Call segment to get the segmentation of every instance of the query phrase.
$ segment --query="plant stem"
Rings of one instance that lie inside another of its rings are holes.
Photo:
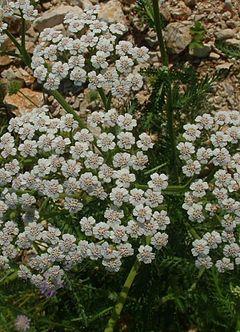
[[[162,61],[164,66],[168,67],[169,62],[168,57],[165,46],[163,38],[162,30],[161,25],[161,20],[159,10],[159,0],[152,0],[153,10],[155,27],[157,35],[159,45]]]
[[[22,31],[21,29],[21,53],[24,61],[26,65],[30,67],[31,65],[31,58],[26,49],[25,34],[26,36],[26,21],[23,17],[23,15],[21,12]]]
[[[97,89],[98,91],[104,106],[104,107],[107,112],[110,108],[110,106],[108,100],[108,99],[103,89],[104,88],[99,88]]]
[[[24,49],[25,47],[25,40],[26,26],[26,22],[22,15],[22,11],[21,13],[21,21],[22,25],[21,29],[22,27],[21,32],[21,45]]]
[[[172,99],[172,91],[171,82],[168,83],[167,102],[167,106],[166,104],[167,110],[167,123],[168,133],[170,141],[170,167],[169,174],[172,174],[172,177],[174,182],[178,182],[178,170],[177,165],[176,146],[176,142],[174,126],[174,113]]]
[[[15,37],[7,30],[5,32],[6,34],[12,42],[16,47],[18,50],[23,61],[27,66],[31,68],[31,58],[27,51],[26,52],[25,45],[23,48],[19,43]]]
[[[80,128],[84,128],[86,127],[84,123],[80,117],[71,106],[67,103],[65,99],[61,94],[59,91],[55,90],[53,91],[51,91],[51,93],[53,96],[64,109],[67,112],[73,115],[74,119],[79,123]]]
[[[30,98],[21,91],[19,89],[18,93],[20,94],[35,106],[38,107],[40,106],[38,105]]]
[[[172,99],[172,92],[171,81],[169,77],[167,97],[167,125],[170,142],[171,155],[170,156],[170,174],[172,174],[173,180],[178,183],[178,172],[176,160],[177,160],[176,153],[176,143],[174,125],[174,113]],[[160,14],[159,9],[159,0],[152,0],[154,19],[155,27],[157,35],[161,56],[163,65],[168,67],[169,61],[164,41],[162,31]]]
[[[136,260],[129,273],[121,291],[118,297],[117,302],[115,306],[112,314],[110,318],[104,331],[105,332],[113,332],[117,322],[119,320],[121,312],[123,308],[127,298],[129,291],[134,280],[138,272],[140,266],[140,262]]]
[[[206,270],[205,268],[201,268],[199,271],[197,278],[188,290],[188,292],[193,292],[196,288],[197,284]]]

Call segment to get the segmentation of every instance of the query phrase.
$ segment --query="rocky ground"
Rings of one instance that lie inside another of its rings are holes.
[[[216,41],[223,41],[227,44],[237,46],[240,50],[240,5],[239,0],[186,0],[182,1],[176,0],[161,0],[160,9],[166,23],[164,31],[167,46],[169,50],[171,62],[176,61],[183,61],[190,62],[195,65],[201,75],[212,74],[217,70],[224,68],[231,70],[228,76],[217,85],[212,101],[216,109],[235,109],[240,111],[240,60],[228,57],[216,47]],[[79,11],[93,4],[101,4],[100,17],[109,22],[120,22],[129,25],[129,40],[133,39],[139,45],[146,45],[150,50],[152,60],[156,65],[161,65],[155,32],[141,22],[135,11],[136,0],[110,0],[106,1],[96,0],[54,0],[50,1],[42,1],[39,6],[40,16],[27,31],[27,47],[30,53],[37,42],[38,33],[47,27],[57,26],[61,27],[64,15],[70,11]],[[34,106],[23,95],[27,95],[38,105],[43,102],[43,94],[37,91],[37,85],[29,70],[21,67],[20,62],[10,56],[0,56],[0,64],[1,82],[3,87],[11,80],[16,79],[20,81],[22,85],[21,93],[10,95],[5,93],[4,102],[13,106],[17,115],[20,108],[30,109]],[[199,48],[190,48],[193,37],[191,31],[195,21],[200,21],[205,29],[203,46]],[[75,109],[86,109],[91,101],[83,101],[85,92],[81,92],[78,96],[74,95],[68,99]],[[16,36],[19,32],[19,25],[17,21],[11,20],[11,30]],[[9,43],[5,43],[4,50],[14,50]]]

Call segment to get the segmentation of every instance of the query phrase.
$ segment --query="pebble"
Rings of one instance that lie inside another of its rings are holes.
[[[225,30],[221,30],[215,33],[215,36],[217,40],[224,40],[232,38],[236,33],[236,31],[232,29],[223,29]]]
[[[57,7],[55,7],[45,12],[38,18],[34,21],[34,28],[39,32],[46,28],[50,28],[60,24],[63,23],[64,16],[69,12],[80,13],[82,13],[82,9],[80,7],[76,6],[61,5]]]
[[[190,31],[191,25],[181,22],[174,22],[169,24],[168,24],[165,31],[165,37],[167,48],[174,54],[178,54],[185,50],[187,46],[191,43],[192,39],[191,30]]]
[[[209,55],[210,59],[214,60],[218,60],[220,57],[220,55],[214,52],[210,52],[210,53]]]

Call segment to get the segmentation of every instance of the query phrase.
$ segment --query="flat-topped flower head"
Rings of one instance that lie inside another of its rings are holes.
[[[33,52],[32,63],[33,74],[46,90],[54,90],[58,88],[62,80],[68,79],[78,86],[87,86],[91,89],[103,89],[106,95],[110,95],[120,100],[125,99],[137,92],[143,87],[143,78],[139,71],[140,67],[147,67],[149,56],[147,47],[137,47],[128,41],[120,40],[128,29],[120,23],[114,24],[110,24],[97,18],[99,7],[96,6],[85,10],[79,14],[68,13],[65,17],[64,21],[65,31],[60,31],[54,28],[46,28],[41,32],[39,37],[40,43]]]
[[[135,255],[142,263],[149,264],[155,258],[156,252],[167,245],[168,237],[165,231],[170,221],[163,206],[163,190],[167,188],[169,178],[164,174],[153,173],[149,182],[143,184],[140,170],[146,169],[149,161],[148,152],[154,145],[148,133],[141,133],[137,138],[132,131],[138,124],[131,114],[119,114],[115,108],[106,112],[96,111],[89,114],[83,129],[71,114],[64,114],[58,118],[52,118],[49,114],[48,108],[44,106],[24,115],[10,120],[8,131],[0,137],[0,157],[6,156],[1,164],[0,173],[0,269],[7,269],[17,265],[19,277],[28,280],[47,296],[52,296],[60,288],[64,287],[64,277],[66,272],[86,259],[100,261],[107,271],[116,272],[120,270],[123,259]],[[61,223],[68,224],[68,232],[61,229]],[[6,155],[6,150],[10,145],[14,152]],[[146,235],[150,240],[149,244],[143,247]],[[24,260],[19,259],[24,252],[29,258]],[[53,209],[54,213],[49,213],[48,209]],[[229,201],[224,204],[231,205]]]
[[[195,178],[189,187],[190,191],[185,193],[185,200],[183,207],[187,212],[190,221],[196,223],[205,223],[209,232],[202,234],[202,238],[193,242],[192,254],[196,257],[196,267],[210,268],[215,264],[219,272],[223,272],[229,270],[233,270],[235,265],[238,265],[240,261],[239,242],[239,235],[238,230],[240,211],[239,193],[240,187],[239,147],[240,135],[240,116],[239,112],[233,111],[219,111],[215,115],[205,114],[197,117],[194,124],[188,124],[184,126],[185,131],[183,135],[185,141],[179,143],[177,147],[184,165],[182,169],[185,176]]]

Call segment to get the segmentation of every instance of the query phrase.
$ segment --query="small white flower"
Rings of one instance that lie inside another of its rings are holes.
[[[191,124],[187,124],[183,126],[183,127],[185,131],[183,135],[184,138],[189,141],[193,142],[198,138],[199,138],[201,133],[199,129],[198,131],[198,126],[196,125]]]
[[[162,249],[162,247],[165,247],[167,245],[168,241],[168,235],[165,233],[161,233],[159,232],[155,234],[154,235],[151,239],[151,244],[158,250]]]
[[[197,160],[193,161],[194,160],[188,160],[185,166],[182,167],[183,172],[187,177],[191,177],[196,174],[200,174],[201,169],[201,165]]]
[[[206,192],[206,191],[208,188],[208,183],[203,181],[204,180],[200,179],[194,182],[190,185],[190,188],[192,191],[193,196],[200,198],[204,196],[205,196]]]
[[[135,60],[140,63],[147,63],[150,57],[148,53],[149,53],[149,50],[144,46],[140,47],[142,48],[135,47],[130,50],[130,53]]]
[[[132,60],[132,59],[127,56],[121,56],[119,60],[116,61],[116,68],[120,73],[124,73],[125,74],[130,72],[131,70],[131,68],[134,64]]]
[[[93,227],[95,226],[96,222],[96,220],[92,217],[84,217],[80,220],[80,224],[82,232],[86,234],[84,235],[91,236],[93,233]]]
[[[74,84],[78,86],[82,86],[81,85],[86,82],[87,74],[87,72],[83,69],[80,67],[73,67],[75,68],[71,71],[70,76],[70,80],[74,81]]]
[[[135,143],[135,139],[132,133],[128,132],[121,132],[121,133],[117,135],[118,142],[117,143],[118,146],[123,149],[131,149],[131,148],[134,144]]]
[[[130,173],[128,168],[122,168],[121,170],[115,171],[113,175],[114,179],[116,179],[116,185],[119,187],[129,188],[132,182],[134,182],[136,179],[135,175],[132,173]]]
[[[94,68],[99,69],[99,68],[106,69],[108,67],[108,63],[107,63],[106,59],[108,55],[105,53],[101,51],[97,51],[96,54],[91,57],[91,62]]]
[[[113,188],[109,196],[110,200],[117,206],[119,207],[122,206],[123,203],[128,201],[129,197],[129,194],[127,190],[128,189],[116,187],[114,188]]]
[[[97,140],[97,146],[101,148],[101,150],[105,152],[114,149],[116,145],[114,141],[115,137],[113,134],[109,133],[104,133],[100,134],[98,139]]]
[[[144,264],[149,264],[155,259],[155,255],[156,254],[152,253],[152,247],[148,245],[141,245],[138,249],[137,259],[141,262],[146,263]]]
[[[200,223],[204,221],[205,218],[203,214],[203,206],[200,204],[198,204],[194,203],[188,210],[187,212],[191,221]]]
[[[139,149],[140,148],[144,151],[149,151],[147,150],[153,148],[153,144],[150,136],[145,133],[142,133],[139,137],[140,140],[137,141],[137,145]]]
[[[149,206],[145,206],[142,204],[140,204],[136,206],[133,211],[133,214],[136,218],[138,222],[143,223],[150,220],[152,216],[152,210]]]
[[[206,241],[202,239],[200,240],[196,240],[192,243],[193,245],[193,249],[191,251],[194,257],[195,256],[204,256],[208,255],[209,251],[209,247],[208,246],[207,241]]]
[[[129,114],[124,114],[126,115],[119,115],[117,120],[117,124],[119,125],[121,129],[123,129],[127,131],[132,131],[135,126],[136,128],[137,124],[137,123],[135,119]]]
[[[195,151],[195,148],[192,143],[188,142],[182,142],[177,145],[177,149],[180,151],[180,158],[183,160],[188,160]]]
[[[148,182],[148,187],[154,190],[155,191],[160,191],[166,189],[168,185],[168,177],[164,174],[153,173],[150,177],[151,177],[151,181]]]

